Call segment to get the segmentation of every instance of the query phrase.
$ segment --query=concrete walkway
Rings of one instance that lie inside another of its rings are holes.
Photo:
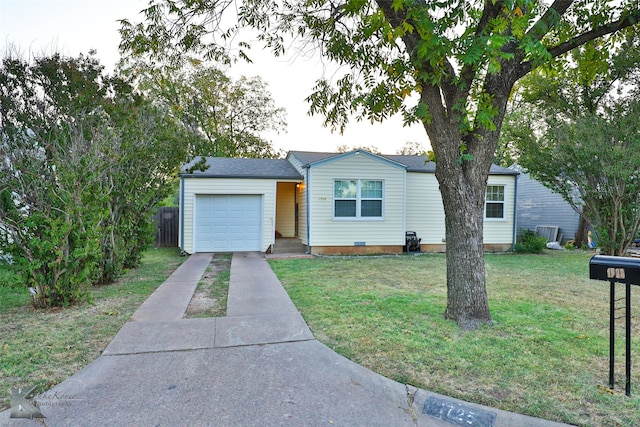
[[[125,324],[99,358],[70,378],[36,399],[47,426],[388,426],[496,426],[552,427],[559,424],[463,402],[391,381],[344,358],[316,340],[265,260],[262,253],[236,253],[232,259],[227,318],[182,319],[198,281],[212,258],[211,254],[194,254],[140,306],[129,323]],[[42,426],[35,420],[9,418],[9,410],[0,415],[0,425],[19,426]]]

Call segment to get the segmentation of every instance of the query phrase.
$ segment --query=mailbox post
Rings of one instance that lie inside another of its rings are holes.
[[[613,256],[594,255],[590,261],[590,279],[610,281],[610,343],[609,384],[610,388],[614,389],[614,361],[615,339],[615,283],[617,282],[626,284],[625,304],[626,352],[626,372],[625,394],[630,397],[631,383],[631,294],[631,285],[640,285],[640,258],[619,257]]]

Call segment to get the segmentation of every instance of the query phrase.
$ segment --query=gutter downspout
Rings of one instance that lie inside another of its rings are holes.
[[[515,248],[517,237],[517,200],[518,182],[520,174],[519,172],[515,177],[514,194],[514,203],[513,224],[512,247],[512,251],[516,249]]]
[[[310,210],[311,212],[310,205],[310,182],[309,178],[310,174],[310,166],[307,166],[306,169],[305,189],[306,205],[306,221],[307,243],[307,248],[306,253],[307,255],[311,254],[310,227]]]
[[[270,245],[272,249],[275,247],[275,236],[277,216],[277,204],[278,184],[277,180],[274,180],[274,191],[273,189],[274,199],[273,208],[271,220],[271,238]],[[262,196],[263,204],[266,197],[264,193]]]
[[[184,176],[180,176],[180,183],[180,244],[181,254],[185,254],[184,247]]]
[[[407,206],[407,174],[408,176],[407,168],[405,168],[403,178],[404,176],[404,181],[403,186],[404,184],[403,195],[403,226],[402,237],[402,241],[406,246],[406,234],[407,228],[406,224]]]

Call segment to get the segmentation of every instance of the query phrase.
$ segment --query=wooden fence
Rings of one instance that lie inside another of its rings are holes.
[[[178,247],[179,215],[179,207],[160,207],[154,215],[153,218],[156,225],[156,230],[155,247]]]

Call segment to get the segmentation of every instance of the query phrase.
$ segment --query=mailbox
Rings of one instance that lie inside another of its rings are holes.
[[[636,285],[640,285],[640,258],[623,257],[599,255],[594,255],[590,261],[590,279],[603,280]]]
[[[612,390],[614,388],[615,344],[615,331],[616,309],[615,283],[625,283],[625,314],[626,364],[625,375],[626,373],[625,390],[625,394],[630,397],[631,389],[631,285],[640,285],[640,258],[620,257],[612,256],[594,255],[590,261],[590,279],[601,280],[610,282],[610,329],[609,338],[610,344],[609,359],[609,385]]]

